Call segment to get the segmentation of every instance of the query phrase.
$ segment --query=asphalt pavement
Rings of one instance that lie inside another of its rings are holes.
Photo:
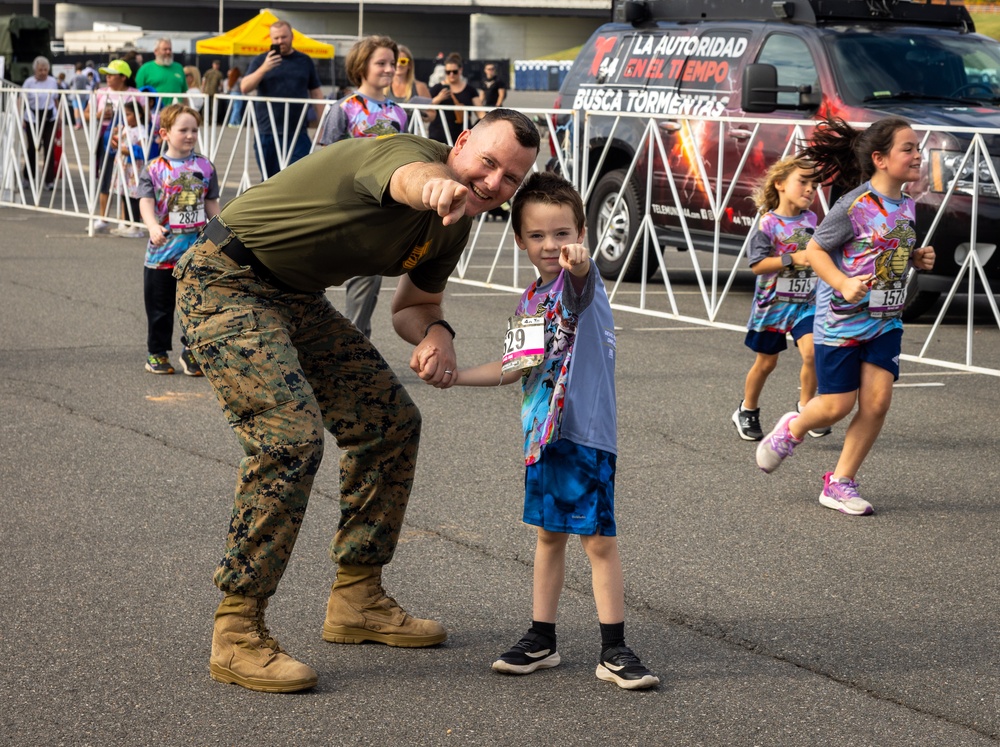
[[[0,472],[4,569],[0,584],[0,744],[7,745],[830,745],[988,745],[1000,742],[1000,512],[997,422],[1000,398],[997,378],[906,363],[885,429],[857,478],[876,515],[854,519],[819,506],[822,476],[836,461],[846,425],[805,444],[772,476],[761,474],[730,420],[752,358],[739,333],[617,312],[620,452],[616,503],[625,576],[627,640],[663,681],[656,691],[627,692],[594,678],[599,638],[586,557],[572,542],[558,626],[562,665],[521,678],[494,674],[489,663],[520,636],[530,620],[533,532],[519,522],[523,482],[516,388],[433,390],[407,369],[410,350],[389,328],[389,280],[375,314],[373,338],[414,396],[425,423],[416,483],[396,559],[386,570],[386,587],[408,610],[443,621],[450,638],[428,650],[328,644],[319,637],[333,569],[326,550],[337,520],[337,450],[331,442],[289,569],[268,611],[269,624],[285,648],[320,672],[318,688],[295,696],[263,694],[217,683],[207,676],[213,612],[220,597],[210,578],[223,548],[240,450],[205,380],[144,373],[143,242],[104,236],[88,239],[81,219],[0,208]],[[445,303],[464,364],[495,358],[515,296],[496,290],[452,283]],[[763,421],[768,427],[797,400],[797,361],[790,351],[763,392]]]

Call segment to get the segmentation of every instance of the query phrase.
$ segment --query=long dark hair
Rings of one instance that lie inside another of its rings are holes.
[[[889,117],[879,120],[866,129],[857,131],[841,118],[829,116],[817,125],[807,145],[798,155],[814,163],[816,167],[816,178],[824,184],[832,184],[840,190],[848,191],[868,180],[876,172],[872,157],[874,153],[888,154],[897,131],[912,127],[908,121],[899,117]]]

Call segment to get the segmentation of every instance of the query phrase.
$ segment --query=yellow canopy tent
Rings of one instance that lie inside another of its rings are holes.
[[[196,52],[200,55],[238,56],[254,56],[267,52],[271,44],[269,33],[269,26],[280,19],[265,8],[257,16],[249,21],[218,36],[196,42]],[[293,48],[315,59],[334,59],[334,45],[317,41],[293,29]]]

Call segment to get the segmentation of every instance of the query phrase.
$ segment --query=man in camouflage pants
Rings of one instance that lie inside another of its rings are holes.
[[[411,617],[382,589],[381,571],[393,557],[413,479],[420,429],[420,413],[377,349],[326,299],[325,289],[358,275],[401,276],[392,303],[393,325],[399,335],[415,345],[410,365],[423,381],[440,388],[448,388],[456,362],[452,331],[440,311],[444,287],[464,248],[473,217],[508,201],[537,158],[539,136],[531,120],[512,110],[497,109],[460,137],[453,148],[411,135],[343,140],[298,162],[230,202],[177,264],[178,306],[184,333],[244,450],[226,550],[213,579],[225,596],[216,613],[209,672],[214,679],[268,692],[294,692],[316,685],[317,672],[285,653],[266,628],[263,614],[289,559],[323,453],[324,429],[331,431],[341,449],[341,519],[329,553],[338,566],[323,627],[324,640],[341,643],[377,642],[417,648],[442,642],[447,634],[439,622]]]

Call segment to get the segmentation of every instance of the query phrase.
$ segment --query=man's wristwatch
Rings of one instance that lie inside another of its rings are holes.
[[[431,322],[425,329],[425,338],[432,327],[436,325],[439,325],[443,327],[450,333],[452,338],[454,339],[456,335],[455,331],[448,322],[442,319]]]
[[[781,256],[782,267],[789,267],[794,264],[793,253],[789,252],[782,255]]]

